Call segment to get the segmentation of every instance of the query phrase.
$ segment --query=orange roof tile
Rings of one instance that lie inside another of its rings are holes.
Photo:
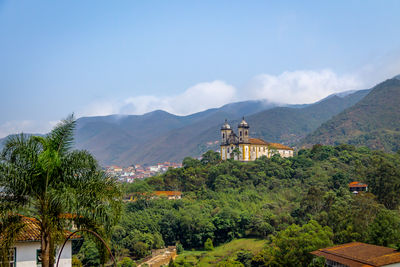
[[[273,143],[267,142],[259,138],[249,138],[249,140],[250,144],[257,145],[265,145],[273,149],[294,150],[291,148],[282,144],[277,143]]]
[[[350,267],[372,266],[377,267],[395,263],[400,263],[400,253],[394,249],[385,247],[372,245],[364,243],[356,242],[349,243],[340,245],[327,248],[320,249],[310,253],[314,255],[321,256],[326,258],[346,265]]]
[[[249,140],[250,144],[259,145],[269,145],[269,143],[259,138],[249,138]]]
[[[39,241],[41,240],[40,233],[40,224],[38,220],[37,219],[24,216],[21,215],[21,222],[23,225],[22,229],[20,231],[17,236],[15,240],[17,242],[35,241]],[[64,234],[66,237],[72,233],[68,231],[64,231]],[[80,236],[76,235],[76,239]],[[1,240],[1,235],[0,238]]]
[[[367,187],[367,184],[366,184],[356,181],[349,183],[349,187]]]
[[[271,148],[278,149],[289,150],[293,150],[293,148],[291,148],[282,144],[276,143],[269,143],[269,145]]]

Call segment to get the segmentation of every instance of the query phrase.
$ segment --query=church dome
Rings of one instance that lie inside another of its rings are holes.
[[[247,122],[245,121],[244,116],[243,118],[239,125],[237,126],[240,128],[249,128],[249,126]]]
[[[231,128],[231,127],[228,123],[226,119],[225,122],[221,128],[221,130],[230,130]]]

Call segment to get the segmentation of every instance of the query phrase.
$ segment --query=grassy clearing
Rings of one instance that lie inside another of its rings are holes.
[[[186,251],[180,255],[176,258],[176,262],[179,263],[187,262],[194,266],[206,267],[209,266],[216,266],[217,263],[223,261],[230,259],[235,259],[238,251],[244,250],[253,251],[251,252],[256,253],[262,249],[265,245],[267,241],[260,239],[237,239],[228,243],[215,247],[213,251]]]

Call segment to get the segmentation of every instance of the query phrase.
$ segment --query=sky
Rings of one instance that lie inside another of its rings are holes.
[[[293,104],[312,103],[336,92],[369,88],[400,73],[400,0],[355,1],[350,0],[320,1],[173,1],[113,1],[91,0],[80,1],[0,0],[0,138],[15,132],[46,133],[61,119],[72,113],[77,117],[116,114],[142,114],[159,108],[177,115],[185,115],[233,102],[257,99],[267,99],[272,102]]]

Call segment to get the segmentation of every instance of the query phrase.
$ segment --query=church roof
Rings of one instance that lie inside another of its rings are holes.
[[[249,126],[247,122],[245,121],[244,116],[243,118],[239,125],[238,124],[238,128],[249,128]]]
[[[269,147],[273,148],[274,149],[278,149],[289,150],[293,150],[293,148],[286,146],[282,144],[276,143],[269,143]]]
[[[249,138],[249,140],[250,144],[259,145],[269,145],[269,143],[259,138]]]
[[[221,130],[226,130],[231,129],[231,127],[228,123],[226,119],[225,122],[221,128]]]
[[[269,147],[270,148],[275,149],[292,150],[294,149],[282,144],[277,143],[273,143],[267,142],[259,138],[249,138],[249,139],[250,144],[257,145],[265,145]]]

